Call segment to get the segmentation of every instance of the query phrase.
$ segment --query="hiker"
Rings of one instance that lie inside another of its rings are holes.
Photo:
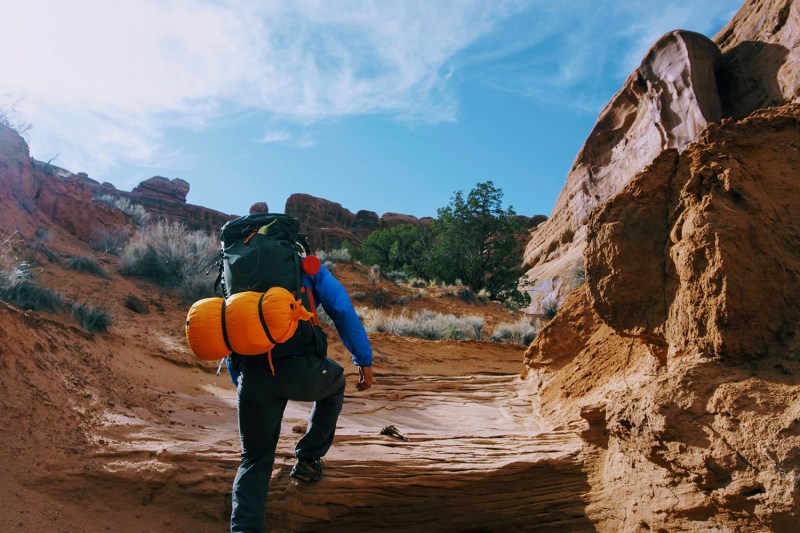
[[[309,349],[270,358],[230,355],[227,365],[238,391],[238,421],[242,450],[242,460],[233,484],[231,526],[231,532],[263,532],[266,498],[283,414],[288,400],[314,402],[305,434],[295,446],[296,462],[291,471],[291,477],[304,482],[319,481],[323,473],[322,459],[332,444],[337,421],[343,403],[345,388],[344,368],[325,356],[325,344],[317,350]],[[331,318],[344,345],[352,354],[354,363],[359,367],[358,391],[365,391],[373,385],[372,352],[367,335],[344,287],[323,264],[317,273],[302,273],[302,284],[313,308],[315,302],[320,303]],[[301,247],[300,257],[306,258],[307,245]]]

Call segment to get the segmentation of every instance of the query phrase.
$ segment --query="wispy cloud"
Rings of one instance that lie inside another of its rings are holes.
[[[179,165],[187,155],[164,148],[164,132],[173,127],[200,129],[242,112],[263,116],[264,123],[295,124],[303,133],[293,134],[294,129],[267,131],[259,142],[287,142],[303,148],[314,144],[308,126],[322,121],[356,115],[378,115],[401,120],[435,122],[456,120],[459,110],[458,83],[478,78],[487,86],[553,101],[581,98],[579,105],[590,107],[603,104],[591,89],[604,76],[633,68],[653,37],[687,20],[716,16],[735,0],[697,4],[689,0],[664,3],[646,2],[642,8],[611,1],[546,2],[542,0],[454,0],[445,2],[425,0],[295,0],[209,2],[205,0],[27,0],[3,8],[6,23],[0,33],[0,94],[9,93],[22,97],[21,110],[34,127],[30,134],[33,153],[43,158],[58,153],[61,165],[101,176],[118,163]]]
[[[672,0],[668,2],[621,2],[586,0],[573,0],[568,3],[534,2],[522,13],[500,22],[495,30],[482,36],[458,56],[462,66],[475,72],[481,82],[497,90],[508,91],[562,107],[596,113],[633,70],[639,65],[649,48],[665,33],[678,29],[694,30],[711,37],[718,28],[730,19],[741,4],[741,0],[720,0],[713,2],[697,2],[693,0]]]
[[[292,135],[287,132],[283,131],[267,131],[259,138],[254,141],[260,143],[269,143],[284,142],[292,139]]]
[[[219,4],[202,0],[119,0],[111,3],[100,0],[30,0],[3,9],[7,23],[0,35],[0,49],[8,51],[0,56],[0,93],[12,93],[23,97],[22,111],[34,126],[31,136],[34,153],[61,152],[64,164],[102,172],[120,160],[142,164],[160,155],[164,129],[177,126],[199,128],[226,114],[246,109],[265,114],[265,122],[274,118],[308,124],[328,118],[364,114],[375,114],[432,122],[454,119],[457,107],[456,94],[448,89],[449,58],[512,11],[510,3],[467,0],[444,3],[423,1],[341,1],[253,2],[234,0]],[[298,145],[311,145],[307,135]]]

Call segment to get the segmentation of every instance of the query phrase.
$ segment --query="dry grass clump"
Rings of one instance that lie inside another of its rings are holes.
[[[522,318],[514,323],[508,323],[500,324],[496,327],[494,332],[491,337],[492,340],[500,342],[508,342],[526,345],[530,344],[538,333],[540,328],[530,322],[529,318]]]
[[[190,231],[181,223],[160,221],[138,230],[131,238],[121,253],[122,265],[121,273],[125,275],[145,278],[165,287],[176,289],[187,302],[213,295],[213,279],[205,275],[217,260],[220,245],[214,238],[200,231]]]
[[[444,339],[459,340],[472,339],[481,341],[483,334],[484,318],[477,316],[469,316],[461,317],[451,314],[443,314],[428,310],[423,310],[409,316],[404,313],[397,315],[378,313],[372,313],[365,326],[369,332],[384,332],[429,340],[440,340]]]
[[[37,310],[58,311],[63,309],[65,305],[63,295],[48,288],[39,286],[33,276],[29,263],[21,258],[18,249],[22,242],[18,233],[0,235],[0,299],[25,310]]]
[[[108,327],[113,323],[112,316],[107,310],[84,303],[80,304],[76,303],[72,303],[71,309],[73,315],[84,329],[91,333],[107,331]]]
[[[144,227],[150,220],[150,215],[142,205],[132,202],[126,198],[122,197],[116,197],[112,195],[101,195],[93,199],[117,209],[121,210],[132,218],[137,227]]]
[[[106,278],[109,277],[102,267],[92,258],[83,256],[71,256],[66,264],[67,268],[80,272],[84,272],[101,277]]]

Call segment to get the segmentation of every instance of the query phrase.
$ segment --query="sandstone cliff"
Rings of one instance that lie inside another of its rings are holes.
[[[800,383],[800,194],[797,184],[800,161],[800,104],[757,113],[739,123],[727,120],[709,127],[698,142],[683,152],[667,150],[589,218],[585,253],[587,284],[571,294],[557,315],[526,351],[527,377],[538,411],[555,426],[581,417],[587,423],[583,456],[591,487],[587,515],[602,531],[683,530],[791,531],[800,521]]]
[[[534,279],[532,312],[541,312],[543,301],[561,301],[569,291],[568,272],[580,263],[586,240],[587,220],[592,211],[622,189],[634,175],[642,170],[664,151],[672,148],[682,150],[702,133],[708,125],[725,117],[742,118],[758,108],[797,100],[800,96],[800,46],[800,8],[796,2],[749,0],[713,41],[699,34],[683,31],[671,32],[658,41],[601,113],[596,124],[575,160],[549,220],[537,228],[526,248],[525,259],[529,278]]]

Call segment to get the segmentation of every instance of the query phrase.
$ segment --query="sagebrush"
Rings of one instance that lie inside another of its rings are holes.
[[[206,274],[216,261],[219,250],[219,242],[204,232],[188,230],[182,223],[159,221],[138,229],[125,246],[121,254],[122,266],[121,273],[150,280],[164,287],[176,289],[185,300],[189,301],[213,295],[213,277]]]

